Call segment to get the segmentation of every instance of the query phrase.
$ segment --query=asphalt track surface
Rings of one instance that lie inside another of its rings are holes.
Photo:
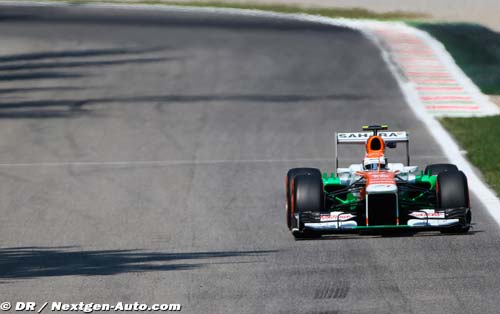
[[[343,236],[296,242],[286,228],[284,217],[284,180],[287,169],[303,165],[331,169],[333,131],[358,129],[362,124],[380,121],[411,132],[413,161],[419,165],[443,161],[443,155],[422,124],[415,119],[376,47],[360,34],[352,30],[279,19],[234,16],[223,14],[84,9],[79,7],[61,8],[2,8],[0,12],[0,294],[2,301],[113,303],[117,302],[182,303],[184,313],[497,313],[500,306],[500,240],[498,229],[474,197],[473,203],[475,228],[470,234],[443,236],[437,233],[424,233],[413,237]]]

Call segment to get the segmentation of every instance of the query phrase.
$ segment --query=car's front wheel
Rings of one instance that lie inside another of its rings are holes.
[[[323,182],[321,177],[313,174],[303,174],[299,175],[296,175],[292,181],[291,188],[291,206],[290,210],[291,224],[295,238],[307,238],[320,236],[318,234],[311,232],[305,231],[303,224],[295,219],[295,213],[312,212],[318,212],[323,211],[324,203],[324,195]]]
[[[464,216],[460,218],[461,225],[448,228],[442,229],[441,233],[464,233],[468,232],[470,228],[471,218],[469,195],[466,175],[461,171],[451,171],[449,172],[442,172],[438,174],[436,192],[437,196],[437,207],[441,209],[448,209],[463,208],[467,210]]]
[[[292,180],[298,175],[303,175],[305,174],[317,177],[321,179],[321,173],[319,169],[313,168],[293,168],[288,171],[286,178],[286,218],[287,226],[291,231],[292,225],[292,221],[291,204],[291,200]]]

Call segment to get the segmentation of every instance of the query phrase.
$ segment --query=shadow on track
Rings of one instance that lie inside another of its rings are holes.
[[[80,68],[84,70],[93,67],[116,66],[130,64],[141,64],[163,62],[171,61],[181,59],[178,57],[167,56],[157,57],[126,57],[130,55],[138,55],[165,51],[165,48],[152,47],[148,49],[129,48],[101,49],[71,50],[67,51],[47,51],[32,53],[25,53],[0,56],[0,63],[8,63],[0,65],[0,82],[24,80],[59,79],[67,79],[84,77],[85,75],[81,73],[73,73],[50,71],[52,72],[38,70],[65,69]],[[114,59],[96,60],[85,60],[80,58],[95,58],[93,57],[111,57]],[[80,60],[63,61],[59,60],[69,58],[79,58]],[[17,71],[28,71],[30,72],[14,73]],[[119,59],[115,59],[118,55]]]
[[[62,91],[72,91],[85,89],[83,87],[71,86],[55,86],[53,87],[34,87],[22,88],[24,87],[18,88],[0,88],[0,95],[10,94],[17,93],[21,93],[25,94],[33,92],[41,92]]]
[[[368,99],[367,95],[353,94],[325,95],[295,95],[291,94],[287,95],[245,94],[238,95],[224,94],[204,95],[160,95],[129,97],[118,97],[87,99],[47,100],[21,101],[0,103],[0,119],[41,118],[67,118],[78,117],[84,114],[91,114],[91,106],[106,103],[128,103],[151,102],[161,111],[161,107],[173,102],[179,103],[216,102],[228,102],[235,101],[239,102],[280,103],[288,103],[318,101],[350,100],[352,101]]]
[[[16,96],[22,95],[24,98],[29,92],[51,91],[55,92],[89,88],[78,85],[73,87],[67,85],[70,80],[89,76],[97,77],[103,73],[98,71],[108,66],[116,66],[132,64],[141,64],[162,63],[181,59],[179,57],[163,55],[170,48],[156,46],[147,48],[129,47],[55,51],[45,51],[4,55],[0,56],[0,83],[11,83],[16,84],[9,88],[0,88],[0,94],[12,94]],[[38,100],[13,103],[0,103],[0,119],[6,119],[65,118],[79,116],[89,111],[83,111],[82,104],[92,102],[92,100]],[[53,86],[49,87],[37,86],[40,81],[50,81],[58,82],[64,80],[64,86]],[[33,84],[33,87],[17,87],[18,81],[23,81],[23,84]],[[84,72],[90,68],[99,70],[89,73]],[[143,55],[160,52],[159,56]],[[105,102],[110,100],[101,100]]]
[[[138,63],[152,63],[169,61],[178,59],[180,58],[172,58],[162,57],[160,58],[135,58],[115,60],[84,61],[67,62],[47,63],[18,64],[10,65],[0,65],[0,71],[22,71],[29,70],[50,69],[61,68],[92,67],[96,67],[118,65]]]
[[[78,74],[58,72],[31,72],[33,73],[5,74],[0,74],[0,81],[9,81],[30,80],[53,79],[74,79],[83,77],[85,75]]]
[[[275,252],[267,250],[257,251],[227,251],[171,253],[149,252],[138,250],[77,250],[73,247],[14,247],[0,249],[0,279],[25,279],[41,277],[67,276],[76,275],[82,276],[111,275],[133,272],[166,271],[192,269],[215,263],[230,263],[253,262],[250,260],[234,260],[235,257],[254,257]],[[223,258],[233,258],[228,260]]]
[[[114,56],[146,53],[155,52],[159,52],[167,48],[154,47],[154,48],[145,49],[133,48],[113,48],[91,49],[75,50],[53,51],[47,51],[28,53],[24,53],[0,56],[0,62],[38,61],[48,59],[56,58],[60,59],[65,58],[93,57]]]

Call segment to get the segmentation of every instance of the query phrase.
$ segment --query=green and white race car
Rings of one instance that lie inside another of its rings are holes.
[[[424,171],[418,171],[418,166],[410,166],[408,131],[387,131],[386,125],[363,126],[363,132],[345,133],[336,133],[336,173],[322,173],[316,168],[293,168],[288,171],[286,179],[286,219],[288,227],[296,238],[318,237],[324,234],[370,232],[386,232],[438,230],[444,233],[466,233],[471,227],[471,213],[468,187],[466,175],[453,164],[429,164]],[[338,147],[342,144],[364,144],[366,151],[362,164],[351,164],[348,168],[338,168]],[[398,143],[404,143],[406,147],[407,166],[401,163],[388,163],[385,153],[385,148],[395,148]]]

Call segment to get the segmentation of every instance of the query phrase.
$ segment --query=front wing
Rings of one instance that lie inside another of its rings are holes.
[[[467,216],[471,208],[452,208],[439,210],[429,209],[425,209],[408,212],[404,217],[400,217],[400,221],[404,222],[403,224],[389,225],[367,225],[362,222],[363,218],[351,213],[341,212],[332,212],[328,213],[320,212],[304,212],[295,214],[298,228],[296,228],[291,232],[312,232],[324,234],[345,233],[356,233],[371,230],[375,231],[392,230],[412,230],[417,231],[440,230],[457,227],[468,227]]]

